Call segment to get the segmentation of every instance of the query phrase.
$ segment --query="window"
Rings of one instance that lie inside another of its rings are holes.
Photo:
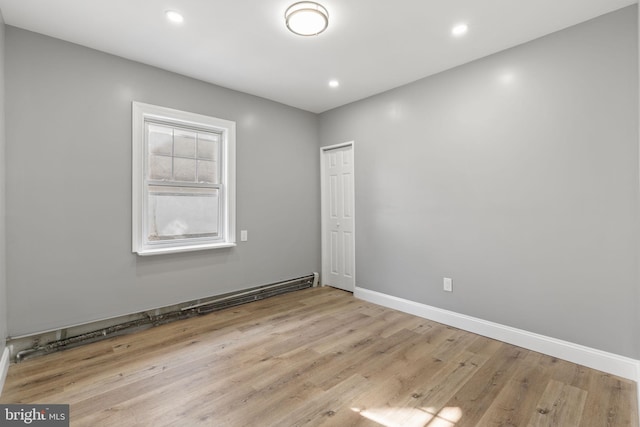
[[[149,255],[235,246],[235,122],[142,103],[133,102],[133,252],[143,255]]]

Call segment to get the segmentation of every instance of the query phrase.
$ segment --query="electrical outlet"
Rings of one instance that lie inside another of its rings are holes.
[[[452,279],[450,278],[444,278],[443,281],[443,290],[447,292],[451,292],[453,291],[452,286]]]
[[[240,237],[241,235],[241,241],[244,242],[248,241],[248,231],[246,230],[241,230]]]

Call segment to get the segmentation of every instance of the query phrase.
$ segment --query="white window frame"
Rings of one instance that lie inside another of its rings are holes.
[[[212,117],[134,101],[132,105],[132,227],[132,251],[142,256],[232,247],[236,245],[235,221],[236,199],[236,171],[235,122]],[[145,127],[146,122],[160,122],[181,127],[205,130],[220,134],[222,147],[220,161],[221,173],[220,182],[222,189],[220,198],[221,202],[221,211],[219,218],[220,237],[212,238],[189,238],[161,241],[149,241],[146,237],[148,193],[148,145]]]

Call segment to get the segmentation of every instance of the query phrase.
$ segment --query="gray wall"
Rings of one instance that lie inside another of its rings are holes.
[[[638,243],[639,239],[637,11],[635,5],[534,41],[365,100],[320,115],[321,145],[356,140],[356,272],[357,286],[630,357],[640,358],[638,315]],[[442,277],[453,277],[454,293],[442,291]]]
[[[5,65],[5,24],[0,11],[0,355],[5,348],[5,338],[7,335],[7,314],[6,291],[6,273],[5,218],[5,113],[5,79],[4,75]]]
[[[316,115],[51,38],[8,26],[6,31],[7,147],[7,241],[9,334],[15,336],[96,320],[305,275],[319,270],[319,163],[318,119]],[[131,253],[131,100],[135,100],[237,121],[237,228],[249,230],[249,241],[235,248],[141,258]]]

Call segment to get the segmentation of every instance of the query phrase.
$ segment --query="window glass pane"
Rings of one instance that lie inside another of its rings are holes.
[[[151,241],[174,240],[183,238],[214,237],[219,235],[218,225],[219,205],[219,189],[209,189],[149,186],[149,192],[148,225],[149,223],[148,238]]]
[[[156,180],[172,180],[172,157],[153,155],[149,155],[149,179]]]
[[[149,152],[152,154],[157,154],[170,156],[172,155],[173,135],[173,129],[168,127],[152,124],[148,124],[148,128]]]
[[[184,157],[195,158],[196,138],[196,132],[191,132],[185,131],[178,129],[174,129],[174,151],[173,155],[179,157]]]
[[[202,160],[198,160],[197,170],[198,174],[198,182],[202,183],[219,184],[219,175],[217,166],[217,162]]]
[[[192,159],[174,158],[174,180],[182,182],[195,182],[196,174],[196,160]]]
[[[198,133],[198,142],[197,157],[200,159],[217,160],[217,153],[219,145],[220,136],[215,134],[208,134]]]

